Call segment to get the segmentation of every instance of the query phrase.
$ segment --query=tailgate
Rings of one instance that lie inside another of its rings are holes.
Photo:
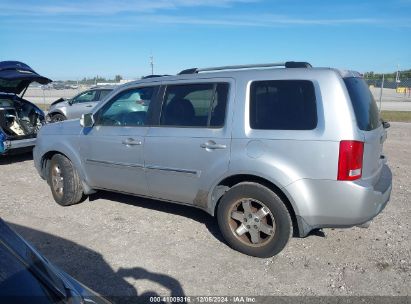
[[[380,177],[382,167],[385,162],[385,158],[383,155],[383,144],[387,137],[386,130],[381,126],[376,129],[371,131],[364,131],[364,152],[363,161],[362,180],[369,180],[372,185],[375,185],[378,181]]]

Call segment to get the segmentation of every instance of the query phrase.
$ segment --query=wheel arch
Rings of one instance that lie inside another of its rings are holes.
[[[272,191],[280,197],[287,209],[290,215],[292,221],[293,229],[293,236],[301,236],[305,235],[297,213],[298,210],[292,201],[284,190],[280,186],[273,182],[263,177],[251,174],[236,174],[224,178],[213,188],[212,192],[212,196],[215,199],[211,202],[215,202],[211,208],[211,212],[214,216],[223,195],[231,188],[236,185],[240,183],[247,182],[253,182],[262,185],[266,187]]]
[[[41,175],[48,183],[48,174],[50,166],[50,162],[53,156],[57,154],[63,155],[65,157],[70,160],[78,172],[83,185],[84,194],[89,195],[87,194],[91,194],[95,192],[86,182],[85,175],[84,177],[84,172],[78,168],[79,165],[74,157],[71,157],[69,153],[66,153],[59,150],[51,150],[45,153],[42,155],[40,165],[41,171]]]
[[[67,118],[67,117],[62,111],[58,110],[54,110],[54,111],[48,113],[47,116],[51,118],[52,117],[57,114],[62,115]]]
[[[47,152],[42,156],[40,165],[41,170],[41,174],[47,181],[48,179],[48,174],[50,166],[50,162],[53,156],[57,154],[60,154],[70,159],[67,155],[61,152],[56,150],[52,150]]]

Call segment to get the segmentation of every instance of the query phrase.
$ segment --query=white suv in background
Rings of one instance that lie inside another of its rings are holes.
[[[63,121],[63,120],[80,118],[82,114],[90,113],[96,105],[108,95],[116,86],[101,86],[97,87],[94,87],[80,93],[74,97],[66,100],[61,98],[52,103],[49,110],[48,114],[46,118],[48,122],[54,122]]]

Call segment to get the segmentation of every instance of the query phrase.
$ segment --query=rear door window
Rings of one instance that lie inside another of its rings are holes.
[[[313,83],[305,80],[271,80],[269,81],[256,81],[251,84],[250,93],[250,127],[253,129],[276,130],[311,130],[317,127],[317,113],[315,93]]]
[[[229,83],[198,83],[196,84],[168,85],[166,89],[160,123],[162,125],[170,126],[193,127],[203,127],[218,128],[224,126]]]
[[[343,78],[348,91],[352,104],[355,114],[357,122],[359,129],[365,131],[369,131],[375,129],[379,127],[381,123],[378,108],[376,103],[364,79],[355,77],[351,77],[347,78]]]

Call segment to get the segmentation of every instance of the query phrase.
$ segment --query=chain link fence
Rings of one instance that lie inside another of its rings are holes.
[[[389,77],[386,78],[382,76],[377,78],[377,77],[370,78],[365,75],[365,79],[369,86],[371,91],[373,94],[376,101],[389,102],[411,102],[411,78],[401,78],[397,80]]]

